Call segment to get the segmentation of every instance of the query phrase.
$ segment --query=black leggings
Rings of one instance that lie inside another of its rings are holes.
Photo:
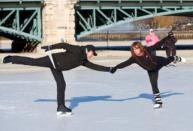
[[[51,69],[51,71],[55,79],[57,86],[57,104],[60,105],[62,104],[65,105],[65,95],[66,83],[63,76],[62,71],[54,70],[56,69]]]
[[[32,58],[20,56],[11,56],[11,62],[14,64],[20,64],[33,66],[37,66],[44,67],[53,68],[53,66],[51,62],[49,57],[48,56],[37,58]]]
[[[150,81],[152,88],[153,94],[156,94],[160,92],[158,88],[158,77],[159,71],[157,70],[153,71],[148,71],[148,73]]]
[[[159,70],[164,66],[165,66],[174,61],[174,57],[170,57],[166,58],[162,57],[156,57],[158,58],[157,61],[158,65],[157,63],[157,68],[154,70],[148,70],[148,73],[150,81],[152,88],[153,94],[157,94],[161,92],[159,91],[158,86],[158,82]]]
[[[176,48],[174,47],[170,47],[172,48],[166,48],[166,53],[167,57],[171,56],[175,56],[176,54]]]
[[[47,56],[39,58],[32,58],[20,56],[12,56],[11,58],[11,62],[14,64],[20,64],[34,66],[46,67],[50,68],[53,75],[55,79],[57,86],[57,104],[59,105],[64,104],[65,106],[65,92],[66,84],[63,76],[62,71],[55,69],[54,69],[49,57]]]

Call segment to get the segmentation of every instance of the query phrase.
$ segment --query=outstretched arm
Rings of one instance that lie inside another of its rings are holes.
[[[107,67],[95,64],[88,61],[87,61],[82,65],[86,67],[97,71],[110,72],[111,68],[112,67]]]
[[[134,63],[135,61],[136,60],[132,57],[129,58],[129,59],[115,66],[116,69],[120,69],[130,65]]]

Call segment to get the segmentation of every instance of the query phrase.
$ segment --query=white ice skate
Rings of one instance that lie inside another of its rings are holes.
[[[158,94],[154,94],[155,103],[154,104],[154,109],[162,108],[162,104],[163,104],[161,100],[160,93],[156,93]]]
[[[181,62],[185,63],[186,61],[187,60],[183,57],[178,56],[174,56],[174,62]]]

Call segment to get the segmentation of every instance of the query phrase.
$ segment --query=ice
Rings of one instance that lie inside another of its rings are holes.
[[[51,73],[48,69],[29,72],[25,72],[1,73],[0,78],[0,131],[55,131],[59,130],[68,131],[145,131],[191,131],[193,127],[192,123],[193,119],[193,101],[193,83],[192,79],[193,73],[193,69],[192,64],[180,64],[175,67],[164,67],[159,74],[159,90],[160,88],[163,104],[163,108],[157,110],[153,109],[152,93],[147,73],[138,66],[133,66],[119,70],[114,74],[99,72],[84,68],[81,67],[74,70],[68,71],[63,73],[67,83],[66,98],[66,104],[72,109],[74,114],[70,117],[58,118],[56,115],[56,85]]]

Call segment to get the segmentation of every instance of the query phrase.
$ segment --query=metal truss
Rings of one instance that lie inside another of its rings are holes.
[[[20,40],[18,39],[24,40],[29,43],[38,43],[41,41],[42,37],[42,31],[41,26],[42,28],[41,21],[41,10],[42,0],[0,0],[0,35],[3,36],[4,36],[13,40]]]
[[[129,22],[145,19],[157,16],[161,16],[168,15],[184,13],[193,12],[193,0],[79,0],[76,5],[75,7],[76,13],[76,38],[78,39],[85,36],[111,27]]]

